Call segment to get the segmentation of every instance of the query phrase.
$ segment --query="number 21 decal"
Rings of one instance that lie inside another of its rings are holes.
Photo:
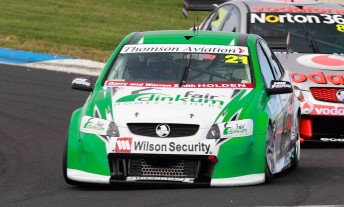
[[[229,55],[226,55],[225,58],[225,63],[237,63],[248,64],[248,57],[246,56]]]

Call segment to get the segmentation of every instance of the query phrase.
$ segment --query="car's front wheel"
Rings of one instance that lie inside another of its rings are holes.
[[[291,169],[295,169],[297,168],[299,164],[300,154],[300,119],[298,118],[296,118],[293,129],[292,130],[292,139],[296,141],[295,142],[294,151],[291,158]]]
[[[265,175],[265,182],[267,183],[272,182],[274,176],[273,175],[274,163],[275,165],[274,158],[274,143],[273,134],[271,126],[269,126],[267,131],[266,144],[266,150]]]

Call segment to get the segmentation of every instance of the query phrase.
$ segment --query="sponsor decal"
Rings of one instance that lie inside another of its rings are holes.
[[[181,44],[136,44],[134,45],[126,45],[122,48],[121,53],[151,53],[149,52],[156,53],[162,52],[175,53],[207,53],[226,54],[249,55],[247,47],[235,46],[208,45],[199,45],[193,44],[195,45]]]
[[[195,91],[186,91],[185,94],[180,94],[175,96],[171,96],[166,94],[156,93],[143,93],[133,94],[119,98],[116,102],[115,105],[116,103],[133,102],[168,102],[176,102],[191,103],[189,102],[196,103],[201,103],[217,105],[224,105],[224,101],[216,99],[219,96],[212,95],[208,93],[204,94],[198,94],[193,92]]]
[[[182,86],[184,88],[253,88],[253,84],[249,83],[215,83],[187,83]]]
[[[200,143],[202,142],[183,144],[174,142],[160,143],[149,141],[134,140],[132,148],[133,148],[131,152],[134,152],[132,151],[143,153],[141,152],[146,152],[167,153],[196,153],[209,154],[210,152],[210,144]]]
[[[114,107],[119,106],[130,106],[147,105],[159,105],[164,104],[171,105],[176,103],[180,103],[185,106],[190,105],[188,106],[199,107],[206,107],[210,108],[223,109],[223,105],[208,103],[189,102],[168,102],[150,101],[137,101],[133,102],[124,102],[114,103]]]
[[[220,132],[221,132],[221,138],[227,138],[238,137],[249,136],[253,134],[253,121],[250,119],[243,119],[245,120],[234,121],[218,124]]]
[[[336,116],[343,116],[344,114],[344,108],[342,107],[333,107],[325,106],[321,107],[315,106],[315,111],[317,115],[321,115]]]
[[[113,80],[109,80],[105,82],[104,86],[107,87],[131,86],[136,87],[154,87],[171,88],[175,88],[179,87],[179,84],[172,83],[154,82],[132,82]],[[182,85],[182,88],[253,88],[253,84],[251,83],[187,83]]]
[[[338,15],[320,14],[317,15],[313,14],[293,14],[287,13],[283,14],[275,13],[251,13],[250,18],[250,22],[253,23],[303,23],[307,23],[328,24],[344,24],[344,19],[342,15]]]
[[[314,104],[306,101],[301,103],[302,114],[316,115],[325,116],[344,116],[344,107],[330,106]]]
[[[191,142],[171,141],[166,141],[166,139],[142,139],[144,138],[137,139],[130,137],[121,137],[114,140],[114,145],[116,145],[112,148],[115,153],[137,153],[160,154],[195,154],[208,155],[212,154],[211,147],[211,143],[198,142],[194,142],[190,143]]]
[[[118,138],[116,142],[115,151],[117,153],[129,153],[131,152],[132,138]]]
[[[156,134],[160,137],[167,137],[170,133],[170,127],[166,124],[159,124],[156,128]]]
[[[344,73],[340,74],[327,74],[325,77],[325,74],[319,70],[314,73],[305,74],[298,72],[291,72],[290,75],[291,78],[294,83],[300,83],[308,81],[310,81],[317,84],[329,84],[340,85],[344,85]]]
[[[342,9],[322,8],[316,8],[308,6],[298,7],[283,6],[281,7],[265,7],[251,8],[251,12],[282,12],[289,13],[293,12],[298,13],[315,13],[340,14],[344,14],[344,10]],[[281,3],[285,3],[285,0],[272,0],[269,2],[273,2],[280,1]],[[291,1],[296,3],[301,1],[302,3],[302,0],[289,0],[290,3]]]
[[[179,87],[179,85],[177,84],[168,83],[158,82],[129,82],[113,80],[109,80],[105,82],[104,86],[111,87],[126,86],[143,87],[159,87],[170,88]]]
[[[305,101],[301,103],[301,109],[303,114],[310,114],[312,113],[314,109],[314,105],[312,103]]]
[[[342,89],[340,90],[338,90],[336,94],[337,98],[340,102],[344,102],[344,90]]]
[[[278,88],[291,88],[291,84],[288,83],[283,81],[277,81],[279,82],[274,82],[272,86],[271,85],[271,89]]]
[[[344,138],[320,138],[321,141],[328,142],[344,142]]]
[[[183,182],[192,183],[194,182],[194,178],[184,178],[168,177],[143,177],[133,176],[129,176],[131,177],[127,177],[126,180],[127,181],[147,180],[162,181],[170,181]]]
[[[87,86],[91,86],[91,84],[87,78],[75,78],[74,80],[73,78],[72,84],[77,84]]]
[[[344,56],[337,55],[321,54],[308,54],[310,55],[305,55],[301,56],[296,59],[298,63],[308,67],[323,69],[328,70],[338,70],[343,71],[344,65]]]
[[[102,135],[111,135],[111,132],[113,128],[112,126],[114,122],[98,118],[87,116],[83,116],[81,120],[80,129],[81,132],[93,134]]]

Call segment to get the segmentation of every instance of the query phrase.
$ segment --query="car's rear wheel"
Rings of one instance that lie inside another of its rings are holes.
[[[266,150],[265,175],[265,182],[267,183],[272,182],[274,175],[273,177],[274,161],[274,142],[272,130],[271,126],[269,126],[267,131],[266,144]]]

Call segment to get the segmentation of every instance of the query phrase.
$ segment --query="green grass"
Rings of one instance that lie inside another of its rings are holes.
[[[198,18],[195,17],[195,12],[189,12],[189,18],[184,18],[181,11],[182,7],[182,0],[57,0],[0,0],[0,47],[2,47],[62,55],[67,55],[75,57],[84,58],[101,61],[105,61],[121,40],[128,34],[135,31],[159,30],[164,29],[188,29],[193,26],[195,20],[197,26],[209,12],[198,12]]]

